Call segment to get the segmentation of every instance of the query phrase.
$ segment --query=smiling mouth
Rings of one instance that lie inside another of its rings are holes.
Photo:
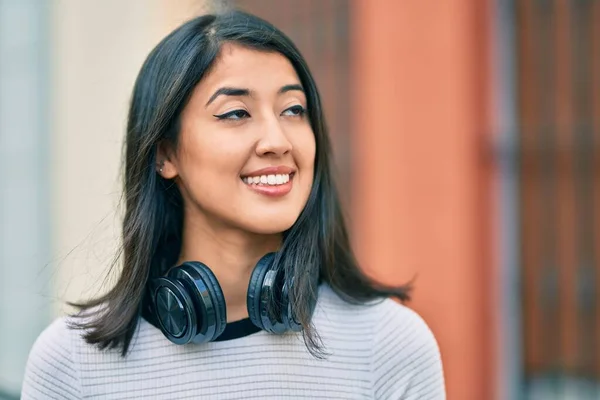
[[[252,176],[242,177],[242,181],[248,185],[257,186],[276,186],[283,185],[289,182],[293,177],[296,173],[291,173],[289,174],[273,174],[256,176]]]

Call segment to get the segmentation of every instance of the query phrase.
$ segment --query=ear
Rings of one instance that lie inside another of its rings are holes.
[[[177,168],[174,162],[174,154],[170,145],[169,145],[164,141],[160,141],[157,146],[156,165],[156,170],[159,175],[165,179],[173,179],[178,176]]]

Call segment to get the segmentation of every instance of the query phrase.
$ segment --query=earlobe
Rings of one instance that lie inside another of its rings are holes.
[[[162,177],[165,179],[173,179],[178,175],[175,167],[171,161],[167,160],[163,160],[157,163],[157,173]]]
[[[177,175],[177,170],[171,159],[165,146],[164,142],[160,142],[157,149],[156,164],[156,170],[159,175],[165,179],[174,179]]]

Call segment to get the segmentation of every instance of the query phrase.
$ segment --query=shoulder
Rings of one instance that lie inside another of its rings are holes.
[[[376,398],[385,398],[432,399],[445,399],[445,386],[441,358],[438,344],[432,331],[422,317],[412,309],[388,299],[382,302],[379,306],[380,319],[375,327],[373,350],[372,354],[374,387]]]
[[[372,384],[374,397],[380,399],[396,398],[411,399],[445,399],[445,387],[440,352],[435,336],[423,318],[414,310],[391,299],[385,299],[365,304],[353,304],[345,301],[328,286],[324,284],[320,291],[318,307],[319,320],[334,321],[347,330],[357,333],[370,344],[370,368],[372,372]]]
[[[56,320],[41,333],[35,342],[28,357],[22,391],[22,399],[76,399],[80,398],[81,393],[77,367],[73,355],[73,338],[78,332],[72,330],[68,325],[68,319],[64,317]]]
[[[396,340],[401,340],[406,337],[414,335],[433,338],[431,331],[423,319],[414,311],[408,307],[388,298],[376,300],[366,303],[357,303],[346,301],[327,284],[322,284],[319,291],[319,299],[316,309],[316,314],[325,314],[328,319],[336,315],[343,316],[346,322],[358,322],[360,326],[371,323],[373,335],[378,337],[383,332],[394,330]],[[437,346],[434,339],[433,344]]]
[[[437,343],[431,330],[426,322],[417,312],[410,308],[391,299],[385,299],[374,307],[377,310],[378,320],[375,331],[376,344],[389,344],[389,341],[401,343],[407,345],[425,345],[432,350],[438,351]]]

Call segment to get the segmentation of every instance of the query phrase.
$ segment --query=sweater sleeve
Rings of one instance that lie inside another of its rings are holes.
[[[379,399],[426,400],[446,400],[444,379],[441,358],[437,342],[428,326],[418,314],[410,309],[391,300],[387,300],[383,303],[379,320],[375,327],[372,365],[374,398]]]
[[[26,367],[21,396],[22,400],[45,399],[65,399],[76,400],[81,398],[81,389],[78,377],[78,371],[73,358],[71,340],[73,333],[67,326],[66,318],[62,318],[55,321],[41,333],[31,349]]]

